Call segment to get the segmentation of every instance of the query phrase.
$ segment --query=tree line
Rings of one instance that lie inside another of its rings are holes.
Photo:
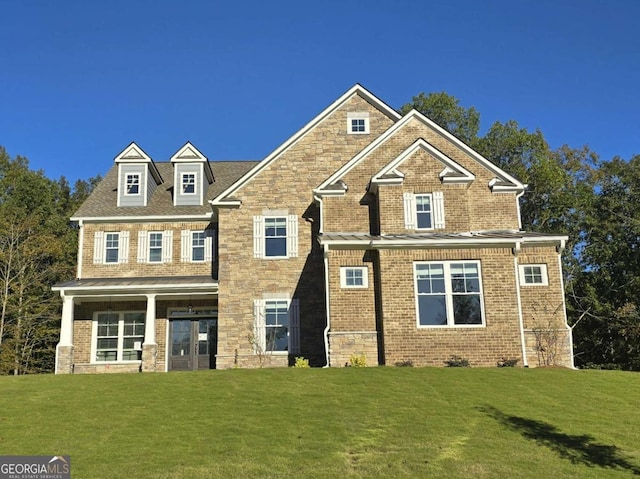
[[[0,146],[0,374],[20,374],[50,372],[54,370],[55,346],[58,341],[61,311],[61,302],[58,294],[51,291],[51,285],[74,277],[78,235],[76,230],[70,225],[69,218],[90,192],[99,178],[86,181],[78,181],[72,189],[64,177],[57,180],[48,179],[42,171],[31,171],[27,158],[20,156],[10,157],[6,150]]]
[[[415,108],[510,174],[529,186],[520,200],[523,230],[567,235],[569,240],[563,255],[565,292],[569,323],[573,330],[576,366],[587,368],[640,370],[640,207],[640,154],[628,159],[616,158],[603,160],[587,146],[550,148],[541,130],[529,131],[515,121],[495,122],[483,136],[479,134],[480,114],[474,107],[462,107],[458,99],[444,92],[417,95],[399,110],[403,114]],[[75,277],[78,233],[68,219],[92,191],[100,177],[77,181],[72,188],[64,177],[54,180],[47,178],[42,171],[31,171],[27,158],[19,156],[12,158],[0,145],[0,374],[20,374],[50,372],[54,369],[55,346],[58,340],[61,310],[60,297],[51,291],[52,284]]]

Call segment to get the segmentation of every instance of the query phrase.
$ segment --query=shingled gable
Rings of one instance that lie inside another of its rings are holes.
[[[526,186],[492,163],[456,137],[429,119],[416,110],[412,110],[343,166],[323,182],[314,190],[314,194],[321,196],[328,195],[337,195],[334,185],[344,178],[346,174],[373,152],[400,131],[413,119],[418,120],[434,132],[458,147],[462,151],[496,176],[488,185],[492,192],[521,192],[525,190]]]
[[[386,185],[393,185],[402,184],[405,176],[399,169],[404,162],[408,160],[417,152],[421,150],[425,151],[443,164],[444,168],[438,175],[443,183],[458,184],[465,184],[472,181],[476,178],[473,174],[422,138],[418,138],[415,142],[372,177],[371,182],[372,186]]]
[[[359,84],[356,84],[330,105],[259,163],[251,170],[231,186],[209,202],[212,206],[238,206],[242,203],[238,198],[234,197],[237,191],[254,178],[263,170],[276,160],[282,153],[295,144],[324,119],[337,110],[351,98],[355,95],[358,95],[392,120],[398,120],[403,117],[391,107],[385,103]]]

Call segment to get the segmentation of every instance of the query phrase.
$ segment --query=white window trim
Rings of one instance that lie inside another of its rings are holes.
[[[127,313],[139,313],[146,314],[146,311],[125,310],[127,311],[97,311],[93,313],[91,340],[91,356],[90,363],[99,365],[104,364],[140,364],[142,360],[126,360],[104,361],[97,361],[98,317],[99,314],[116,314],[119,316],[118,321],[118,335],[117,356],[122,358],[124,339],[124,315]],[[142,348],[144,337],[140,347]]]
[[[340,284],[341,288],[348,289],[364,289],[368,288],[368,268],[365,266],[340,266]],[[363,285],[347,285],[347,270],[358,270],[362,272]]]
[[[419,231],[429,231],[445,228],[445,218],[444,197],[443,192],[436,191],[429,193],[415,193],[407,192],[403,193],[404,207],[404,213],[405,229]],[[416,196],[428,196],[431,198],[432,228],[418,228],[417,213],[417,203]]]
[[[533,263],[529,264],[523,264],[519,265],[520,284],[521,286],[532,287],[548,286],[548,280],[547,265],[540,263]],[[526,282],[525,271],[524,273],[525,267],[539,267],[541,272],[542,279],[542,283],[530,283]]]
[[[369,112],[347,112],[347,133],[351,135],[365,135],[370,133]],[[352,126],[352,120],[364,120],[364,131],[353,131]]]
[[[254,258],[272,260],[293,258],[298,256],[298,219],[296,215],[270,215],[254,216]],[[282,256],[266,256],[266,249],[265,219],[284,218],[286,221],[286,255]]]
[[[213,238],[215,234],[215,230],[211,229],[206,229],[202,230],[181,230],[181,262],[186,263],[205,263],[213,261],[213,251],[214,249]],[[193,233],[205,233],[204,256],[204,260],[193,260]]]
[[[444,329],[467,328],[486,328],[486,320],[484,302],[484,293],[481,264],[479,260],[444,260],[442,261],[420,261],[414,262],[413,268],[414,294],[416,317],[416,324],[418,329]],[[473,263],[477,265],[478,269],[480,306],[482,322],[481,324],[455,324],[453,314],[453,294],[451,290],[451,275],[450,268],[452,263]],[[445,298],[447,321],[447,325],[420,325],[420,319],[417,271],[417,266],[423,264],[442,264],[444,269],[445,291]]]
[[[138,231],[138,263],[159,264],[171,263],[173,254],[173,230],[166,230],[164,231]],[[161,261],[151,261],[150,238],[152,234],[162,234]]]
[[[256,355],[260,352],[279,356],[300,354],[300,327],[299,302],[297,298],[292,299],[288,297],[267,297],[269,298],[257,299],[254,300],[254,333],[255,337],[254,352]],[[287,302],[289,327],[288,334],[288,351],[265,351],[266,347],[266,329],[265,308],[268,302]]]
[[[94,237],[94,251],[93,264],[111,265],[116,265],[126,263],[128,262],[129,246],[129,231],[96,231]],[[118,262],[106,262],[106,250],[107,252],[106,237],[107,234],[118,234]]]
[[[194,196],[198,194],[198,182],[197,180],[198,176],[196,172],[191,172],[187,171],[180,174],[180,194],[186,196]],[[184,191],[184,187],[185,183],[184,181],[186,176],[193,176],[193,181],[194,191],[190,193]]]
[[[124,178],[124,196],[140,196],[142,193],[142,174],[135,172],[137,173],[125,173]],[[137,177],[138,183],[138,193],[131,193],[128,191],[129,177]]]

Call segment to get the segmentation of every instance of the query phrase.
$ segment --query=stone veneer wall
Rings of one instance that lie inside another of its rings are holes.
[[[316,239],[320,222],[318,208],[313,201],[312,190],[390,126],[392,121],[360,97],[356,95],[322,121],[233,195],[243,201],[240,208],[219,208],[219,331],[220,339],[217,365],[221,368],[230,368],[236,365],[258,367],[258,361],[248,337],[254,322],[253,300],[263,298],[265,294],[279,294],[299,299],[301,328],[301,355],[310,359],[314,366],[324,365],[325,357],[323,332],[326,322],[323,256]],[[276,260],[253,258],[253,216],[266,214],[271,210],[283,210],[298,217],[298,257]],[[347,135],[347,113],[351,111],[369,111],[370,135]]]

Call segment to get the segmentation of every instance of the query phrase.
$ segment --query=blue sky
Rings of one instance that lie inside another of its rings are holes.
[[[640,151],[640,28],[640,1],[548,0],[347,1],[166,1],[5,0],[0,3],[0,143],[12,155],[27,156],[33,169],[43,169],[49,178],[67,177],[71,182],[107,172],[115,157],[130,141],[136,141],[154,160],[165,161],[188,140],[212,160],[262,159],[357,81],[396,109],[420,92],[444,91],[460,99],[462,106],[475,106],[481,114],[482,132],[494,122],[512,119],[531,130],[539,127],[552,147],[588,145],[605,160],[617,155],[627,159]]]

